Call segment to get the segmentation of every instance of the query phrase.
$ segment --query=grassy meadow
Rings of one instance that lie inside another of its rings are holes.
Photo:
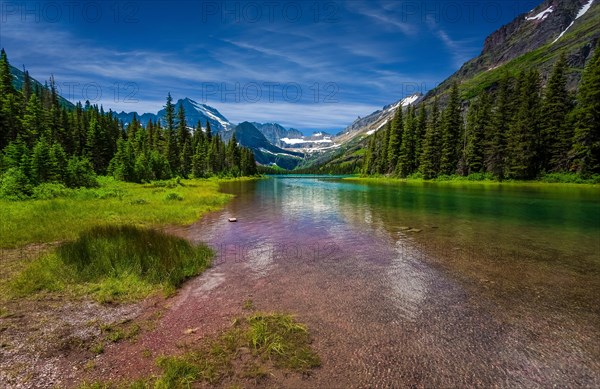
[[[199,219],[204,213],[221,208],[232,196],[218,192],[219,179],[193,180],[173,180],[142,184],[121,182],[107,177],[100,177],[100,188],[74,190],[47,185],[37,199],[18,201],[0,200],[0,248],[15,248],[34,243],[43,243],[76,239],[81,232],[103,225],[132,225],[150,227],[184,224],[189,224]]]
[[[218,188],[223,179],[197,179],[191,180],[175,179],[144,184],[127,183],[100,176],[98,188],[68,189],[61,185],[47,184],[38,187],[33,199],[13,201],[0,199],[0,257],[3,261],[3,271],[0,278],[0,290],[5,299],[32,296],[45,292],[56,292],[66,296],[88,296],[100,302],[112,302],[138,300],[159,291],[169,295],[186,279],[200,273],[209,265],[214,252],[204,245],[195,246],[183,239],[160,232],[155,229],[162,226],[191,224],[207,212],[219,209],[231,199],[230,195],[219,192]]]

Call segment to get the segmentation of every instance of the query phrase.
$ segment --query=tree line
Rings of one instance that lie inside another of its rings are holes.
[[[34,82],[25,70],[21,89],[15,88],[6,53],[2,50],[0,56],[0,195],[7,197],[27,197],[35,186],[49,182],[61,183],[71,188],[97,186],[96,175],[110,175],[120,180],[135,182],[143,182],[180,177],[207,177],[215,175],[239,176],[257,174],[253,151],[239,146],[234,136],[229,143],[225,143],[218,134],[213,134],[208,121],[203,129],[199,121],[192,132],[185,119],[184,106],[175,107],[169,94],[167,98],[164,123],[150,121],[144,128],[135,115],[131,123],[125,125],[116,118],[111,111],[107,112],[96,105],[77,103],[74,108],[61,105],[53,77],[44,87]]]
[[[600,174],[600,50],[596,49],[595,53],[584,70],[577,95],[571,94],[567,89],[567,64],[564,54],[557,60],[544,89],[537,70],[522,71],[516,79],[505,75],[493,91],[484,91],[465,108],[461,99],[457,82],[452,85],[446,107],[442,111],[437,96],[429,105],[423,104],[418,108],[410,106],[404,111],[401,106],[384,128],[370,137],[362,170],[362,174],[386,174],[404,177],[415,175],[428,179],[444,175],[490,174],[499,179],[533,179],[545,173],[576,173],[584,177]]]

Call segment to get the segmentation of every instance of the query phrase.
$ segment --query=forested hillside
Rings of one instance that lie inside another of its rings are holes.
[[[367,174],[388,174],[404,177],[412,176],[429,179],[441,176],[483,174],[499,179],[532,179],[548,173],[573,173],[586,177],[600,173],[600,49],[596,51],[585,68],[577,95],[567,90],[567,65],[564,54],[557,60],[544,88],[540,74],[535,70],[523,71],[516,79],[507,73],[495,87],[484,91],[470,101],[463,103],[457,82],[453,84],[446,106],[442,110],[437,99],[417,107],[411,106],[405,111],[398,109],[393,119],[382,129],[369,138],[361,168],[354,160],[355,171]],[[321,166],[321,172],[328,169],[335,173],[336,165]]]
[[[96,185],[96,175],[110,175],[120,180],[136,182],[144,182],[175,177],[206,177],[214,175],[228,175],[235,176],[256,174],[256,165],[251,151],[238,145],[235,139],[225,144],[218,135],[212,135],[209,123],[203,129],[200,123],[194,123],[196,129],[192,132],[186,120],[183,106],[175,107],[169,94],[166,103],[165,123],[151,122],[144,128],[135,118],[126,128],[112,114],[95,105],[77,103],[74,108],[61,104],[52,78],[47,88],[31,79],[26,71],[20,88],[16,89],[6,53],[2,49],[0,66],[0,198],[25,198],[33,194],[34,187],[44,183],[58,183],[70,187],[87,187]]]

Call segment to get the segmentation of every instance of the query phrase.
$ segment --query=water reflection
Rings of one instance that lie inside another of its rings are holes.
[[[250,182],[235,182],[224,185],[223,189],[238,196],[225,210],[206,216],[188,230],[191,240],[209,242],[218,252],[214,268],[198,281],[197,293],[218,293],[220,284],[253,285],[249,290],[268,305],[298,313],[309,320],[327,346],[320,349],[327,361],[342,361],[322,368],[336,380],[310,382],[313,387],[332,385],[379,386],[455,387],[488,386],[600,386],[600,351],[593,339],[600,339],[600,308],[596,302],[600,289],[600,205],[598,189],[549,189],[493,186],[451,187],[436,185],[365,185],[329,180],[284,177]],[[227,223],[227,217],[238,217],[238,223]]]

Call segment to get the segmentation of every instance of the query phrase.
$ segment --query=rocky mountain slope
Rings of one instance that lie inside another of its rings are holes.
[[[297,152],[286,150],[274,145],[250,122],[243,122],[233,128],[233,129],[222,132],[223,139],[228,142],[235,136],[238,143],[253,150],[255,159],[259,164],[269,166],[277,165],[278,167],[290,170],[296,168],[303,158],[304,154]]]
[[[189,98],[180,99],[174,104],[176,110],[183,105],[188,126],[195,127],[199,120],[204,128],[208,120],[213,131],[218,132],[232,128],[233,124],[228,120],[215,108],[205,104],[201,104]],[[150,113],[139,114],[135,112],[126,113],[126,112],[115,113],[115,116],[119,118],[124,124],[130,123],[135,113],[141,124],[145,126],[149,120],[155,121],[159,119],[164,123],[165,110],[163,109],[154,114]]]
[[[445,105],[450,86],[455,82],[459,83],[461,98],[465,102],[475,97],[484,90],[493,89],[506,74],[516,77],[521,71],[533,68],[538,70],[545,82],[554,64],[561,53],[565,52],[569,68],[567,72],[569,90],[573,90],[577,88],[583,69],[597,47],[600,39],[600,0],[545,0],[530,12],[520,15],[507,25],[503,26],[486,38],[481,54],[465,63],[460,69],[437,87],[413,102],[415,105],[431,103],[435,96],[439,98],[441,106]],[[392,118],[394,109],[398,106],[397,102],[364,118],[359,118],[334,139],[343,146],[305,162],[302,167],[323,172],[336,171],[341,166],[360,166],[367,137],[383,127]]]

